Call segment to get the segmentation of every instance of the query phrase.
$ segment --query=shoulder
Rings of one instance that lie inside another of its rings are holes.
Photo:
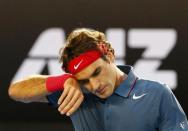
[[[173,94],[170,88],[167,84],[155,81],[142,79],[139,79],[137,83],[137,87],[138,86],[137,88],[136,86],[137,90],[145,92],[149,92],[149,93],[158,97],[163,97],[165,94],[165,96],[167,95],[171,95]]]
[[[138,82],[139,85],[145,88],[152,89],[152,90],[156,90],[157,92],[157,90],[162,91],[171,91],[171,90],[167,84],[156,81],[141,79],[139,79]]]

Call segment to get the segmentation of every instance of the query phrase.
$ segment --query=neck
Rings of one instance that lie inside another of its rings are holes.
[[[128,76],[126,76],[128,75],[123,72],[117,67],[116,68],[116,81],[115,88],[119,87],[119,86],[123,81],[127,79]]]

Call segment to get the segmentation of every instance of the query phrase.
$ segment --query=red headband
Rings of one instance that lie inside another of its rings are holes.
[[[68,64],[68,69],[71,74],[75,74],[77,73],[92,63],[102,56],[102,53],[99,51],[95,50],[92,50],[88,51],[84,53],[83,53],[77,57],[71,60]]]

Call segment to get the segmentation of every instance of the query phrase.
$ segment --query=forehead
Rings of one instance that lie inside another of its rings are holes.
[[[97,68],[103,66],[105,62],[102,58],[100,58],[98,59],[89,65],[85,68],[79,72],[75,74],[75,77],[79,80],[86,79],[90,77],[94,72]]]

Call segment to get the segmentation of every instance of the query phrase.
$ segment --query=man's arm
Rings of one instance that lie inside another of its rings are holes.
[[[68,74],[63,74],[65,75],[56,76],[52,76],[38,75],[30,76],[19,81],[13,82],[10,86],[8,91],[9,95],[12,99],[26,103],[33,102],[50,102],[47,100],[50,99],[60,99],[57,101],[55,101],[51,104],[59,105],[58,109],[61,114],[65,114],[68,116],[72,114],[77,110],[84,99],[83,93],[82,92],[76,79],[72,77],[72,76]],[[63,91],[61,95],[61,96],[54,95],[51,93],[54,93],[58,91]],[[48,99],[47,98],[46,96],[48,96]]]
[[[48,102],[45,96],[49,95],[51,93],[47,90],[46,85],[46,79],[49,77],[46,75],[32,75],[34,76],[30,76],[15,82],[11,83],[9,88],[8,91],[9,95],[13,100],[20,101],[25,103],[34,102]]]

